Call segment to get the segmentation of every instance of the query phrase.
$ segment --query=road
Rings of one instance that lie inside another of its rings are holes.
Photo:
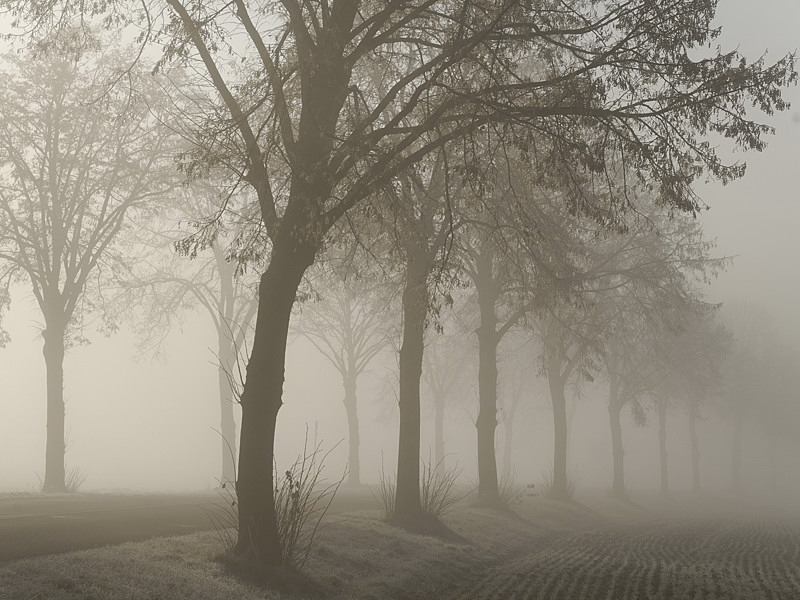
[[[19,495],[0,496],[0,563],[27,557],[66,552],[158,537],[183,534],[215,528],[207,512],[222,504],[222,498],[213,492],[205,495],[113,495],[109,494]],[[367,489],[357,491],[341,488],[330,513],[378,508]]]
[[[128,495],[82,494],[78,495],[33,495],[0,497],[0,563],[21,558],[63,552],[155,537],[181,534],[213,528],[205,509],[219,499],[212,495]]]

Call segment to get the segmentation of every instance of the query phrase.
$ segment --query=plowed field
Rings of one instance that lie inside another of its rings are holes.
[[[688,599],[741,600],[800,600],[800,524],[775,519],[719,520],[713,519],[671,520],[625,524],[592,532],[554,536],[527,552],[523,551],[491,566],[449,596],[451,600],[557,600],[634,600]]]

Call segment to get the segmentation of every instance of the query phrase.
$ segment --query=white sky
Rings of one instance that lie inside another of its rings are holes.
[[[787,322],[788,329],[796,338],[800,333],[800,263],[800,106],[800,87],[791,87],[784,96],[793,103],[791,111],[775,115],[766,122],[776,127],[776,134],[768,139],[768,147],[763,153],[750,153],[745,157],[748,167],[744,178],[725,187],[715,184],[700,186],[699,191],[711,209],[700,217],[708,236],[717,238],[719,254],[737,256],[733,266],[713,285],[712,298],[718,301],[737,299],[762,304]],[[788,52],[800,49],[800,2],[796,0],[765,0],[757,2],[746,0],[720,0],[717,20],[723,27],[722,47],[736,46],[751,59],[768,50],[767,60],[776,60]]]

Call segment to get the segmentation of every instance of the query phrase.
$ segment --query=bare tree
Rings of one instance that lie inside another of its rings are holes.
[[[47,46],[4,58],[5,84],[0,92],[0,163],[3,167],[0,189],[0,257],[3,281],[28,279],[44,320],[44,356],[47,369],[47,443],[44,491],[65,491],[64,438],[63,358],[69,346],[84,341],[83,328],[90,314],[102,318],[110,280],[124,275],[135,258],[136,246],[118,247],[119,236],[132,229],[134,218],[156,208],[155,201],[176,184],[169,153],[174,152],[168,131],[161,126],[153,112],[164,104],[157,87],[138,69],[110,88],[120,66],[129,62],[129,56],[115,48],[104,53],[89,47],[70,30],[65,30]]]
[[[334,367],[342,378],[344,391],[343,402],[347,416],[349,449],[348,458],[348,483],[355,486],[360,485],[360,443],[357,390],[359,377],[365,372],[370,363],[387,345],[387,335],[388,305],[377,289],[365,280],[360,280],[353,277],[342,279],[335,273],[329,279],[318,301],[304,304],[296,330],[311,342]]]

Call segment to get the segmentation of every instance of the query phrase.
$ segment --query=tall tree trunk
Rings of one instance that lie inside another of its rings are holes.
[[[345,392],[344,401],[348,425],[348,484],[354,486],[360,485],[360,445],[359,424],[357,408],[357,378],[353,371],[347,373],[347,375],[344,381],[344,388]]]
[[[278,565],[282,559],[275,506],[273,473],[274,441],[276,420],[282,401],[287,337],[290,317],[299,284],[306,269],[313,263],[316,247],[310,244],[292,243],[279,244],[276,240],[268,268],[262,275],[259,287],[259,302],[254,339],[241,401],[242,410],[238,478],[236,486],[239,511],[239,529],[236,553],[250,556],[263,565]]]
[[[732,444],[732,457],[731,486],[734,491],[741,491],[741,469],[743,431],[744,421],[741,407],[736,407],[734,414],[734,430]]]
[[[45,461],[45,474],[42,492],[66,492],[65,475],[65,409],[63,389],[63,365],[65,350],[66,318],[62,314],[52,315],[45,316],[46,328],[43,333],[44,341],[43,352],[46,368],[47,420],[46,454]]]
[[[222,332],[219,332],[219,358],[218,377],[220,408],[221,459],[221,482],[225,484],[234,484],[236,479],[235,473],[236,457],[236,437],[234,411],[234,400],[229,377],[234,375],[231,370],[234,366],[233,350],[229,339],[223,336]]]
[[[667,406],[665,402],[659,401],[656,404],[658,419],[658,430],[659,446],[660,466],[661,494],[666,497],[669,494],[668,479],[667,445],[666,432],[666,426]]]
[[[621,410],[624,404],[619,396],[619,392],[615,377],[611,375],[609,404],[608,408],[610,420],[610,424],[612,448],[613,474],[612,496],[618,499],[624,499],[626,495],[624,479],[624,453],[622,437],[621,418]]]
[[[484,252],[476,262],[477,277],[475,282],[480,312],[480,324],[476,331],[479,345],[479,412],[476,420],[479,486],[478,491],[478,503],[487,506],[496,506],[500,503],[495,446],[495,436],[497,424],[497,388],[498,378],[496,353],[498,342],[496,307],[497,290],[492,275],[492,257]]]
[[[218,366],[218,382],[220,407],[221,483],[229,485],[236,482],[236,433],[234,413],[234,401],[230,378],[236,376],[238,349],[235,340],[238,332],[234,331],[234,327],[244,327],[243,323],[233,323],[233,310],[236,300],[234,288],[235,265],[225,260],[225,254],[216,240],[212,245],[220,283],[220,294],[217,306]]]
[[[403,311],[403,338],[399,356],[399,411],[400,415],[398,461],[395,512],[400,515],[418,516],[422,514],[420,495],[420,385],[424,348],[424,330],[428,307],[428,294],[427,279],[432,266],[425,252],[420,250],[408,250],[407,255],[406,280],[402,297]]]
[[[568,431],[565,390],[565,383],[560,374],[560,364],[553,364],[554,359],[548,356],[547,363],[547,376],[553,412],[554,424],[554,457],[551,496],[556,499],[563,500],[569,499],[569,494],[567,472],[567,457]]]
[[[478,330],[479,346],[479,412],[476,423],[478,446],[478,474],[479,478],[478,503],[487,506],[495,506],[499,504],[499,493],[495,447],[495,435],[497,423],[497,395],[496,334],[492,323],[485,323],[482,318],[481,326]]]
[[[512,475],[513,465],[513,444],[514,422],[513,415],[507,415],[504,421],[504,439],[503,462],[503,476],[508,483]]]
[[[699,493],[701,489],[700,481],[699,458],[699,442],[696,425],[696,416],[695,409],[692,405],[689,410],[689,427],[691,447],[692,473],[693,490],[695,493]]]
[[[434,397],[434,450],[435,464],[445,467],[444,437],[444,422],[445,402],[444,395],[439,394]]]

